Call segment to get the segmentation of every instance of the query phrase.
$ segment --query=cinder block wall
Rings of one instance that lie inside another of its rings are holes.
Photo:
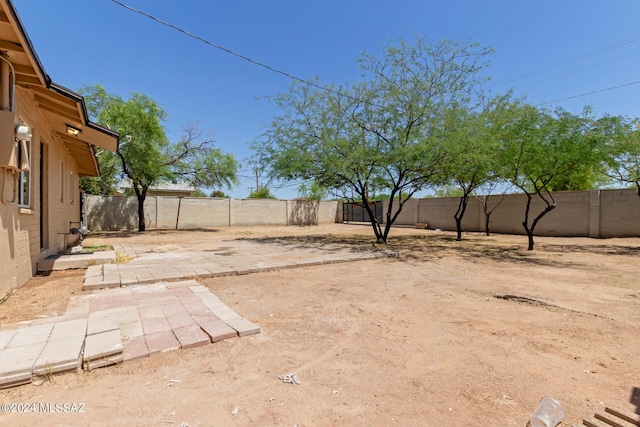
[[[607,237],[640,236],[640,199],[634,190],[606,190],[563,192],[552,193],[557,207],[544,216],[536,227],[534,234],[548,236],[570,236]],[[511,234],[526,234],[523,225],[527,196],[521,194],[506,195],[492,214],[489,227],[492,232]],[[456,226],[454,217],[460,198],[431,198],[417,200],[417,222],[427,223],[429,229],[455,230]],[[482,203],[471,197],[462,222],[463,231],[485,232],[485,217]],[[533,196],[530,213],[530,223],[546,206],[538,197]],[[500,202],[503,196],[489,196],[487,204],[490,209]],[[410,218],[412,212],[402,213],[402,218]],[[411,206],[407,204],[405,209]]]
[[[600,237],[619,237],[640,236],[640,197],[632,190],[601,190],[599,198],[600,202],[599,206],[600,210],[599,221]]]
[[[331,223],[336,221],[338,202],[323,201],[313,202],[294,200],[244,199],[189,198],[165,197],[147,197],[145,201],[145,215],[147,227],[165,229],[185,228],[214,227],[237,225],[305,225]],[[136,197],[114,196],[105,197],[88,195],[86,199],[87,228],[94,231],[109,230],[137,230],[137,201]]]

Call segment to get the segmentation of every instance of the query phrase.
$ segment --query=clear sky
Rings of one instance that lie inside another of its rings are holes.
[[[598,114],[640,115],[640,3],[636,0],[453,0],[443,1],[413,0],[153,0],[121,0],[122,2],[190,32],[206,40],[303,79],[319,77],[324,84],[352,82],[360,76],[356,61],[364,50],[377,55],[384,44],[402,38],[411,41],[416,33],[435,43],[441,39],[470,40],[494,47],[489,72],[493,79],[486,85],[495,93],[511,89],[535,105],[551,101],[575,113],[585,105],[592,105]],[[214,48],[107,0],[12,0],[43,65],[53,81],[74,90],[100,82],[108,91],[126,98],[133,92],[141,92],[156,100],[169,115],[165,125],[170,139],[178,140],[182,126],[194,122],[213,135],[219,147],[242,160],[242,184],[226,193],[238,199],[247,196],[256,179],[245,160],[251,155],[248,144],[257,138],[278,111],[264,96],[287,91],[291,80]],[[280,198],[291,198],[297,195],[295,186],[271,189]],[[564,100],[571,97],[598,91],[590,95]],[[625,85],[617,90],[602,90]]]

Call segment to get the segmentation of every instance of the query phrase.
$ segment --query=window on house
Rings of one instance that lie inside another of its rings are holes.
[[[27,208],[31,206],[31,176],[30,171],[31,145],[31,141],[20,141],[18,148],[18,163],[22,169],[19,173],[18,178],[18,206]]]

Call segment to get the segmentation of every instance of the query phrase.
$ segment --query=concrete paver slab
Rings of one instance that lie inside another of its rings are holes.
[[[198,324],[209,336],[212,342],[216,342],[225,339],[237,337],[237,331],[226,324],[215,316],[198,316],[194,318]]]
[[[194,321],[193,325],[175,328],[174,327],[173,331],[180,344],[183,349],[192,348],[212,343],[211,342],[209,335],[202,330]]]
[[[134,337],[128,340],[123,343],[124,350],[123,351],[123,358],[125,361],[129,360],[133,360],[149,356],[149,351],[146,342],[145,337],[142,335]]]
[[[5,348],[0,354],[0,388],[10,387],[31,382],[33,365],[44,347],[45,343],[37,343],[35,344],[26,345],[10,348]]]
[[[149,350],[149,354],[153,354],[161,352],[165,352],[180,349],[180,344],[172,331],[166,331],[164,332],[158,332],[150,334],[145,334],[145,338],[147,346]]]
[[[83,362],[88,362],[120,354],[121,355],[123,351],[123,346],[120,331],[121,330],[117,329],[86,336],[83,360]]]
[[[81,336],[84,340],[85,335],[86,337],[88,318],[78,318],[80,319],[71,320],[55,323],[49,339],[50,340],[60,339],[64,338]]]
[[[239,337],[260,333],[260,327],[256,324],[250,321],[239,316],[235,317],[229,318],[223,320],[226,324],[232,328],[237,331]]]
[[[85,335],[77,335],[73,336],[49,340],[33,365],[33,373],[37,375],[46,375],[77,370],[80,366],[80,358],[85,339]]]
[[[144,334],[143,326],[141,321],[137,321],[129,323],[120,324],[120,328],[121,336],[126,340],[130,340],[139,337],[143,336]]]
[[[166,318],[162,317],[163,318],[146,319],[142,319],[142,327],[145,335],[154,334],[154,333],[171,331],[172,328]]]
[[[41,324],[43,325],[32,326],[25,328],[18,329],[16,333],[7,346],[7,348],[16,347],[40,343],[46,343],[50,335],[53,328],[53,324]]]
[[[124,357],[122,353],[121,354],[83,362],[83,369],[87,370],[91,370],[112,365],[120,363],[124,361]]]
[[[0,351],[4,349],[8,344],[16,333],[17,332],[15,329],[13,330],[0,331]]]
[[[87,336],[104,333],[110,331],[119,330],[119,324],[116,318],[110,316],[106,316],[99,314],[102,312],[97,312],[91,314],[88,319],[87,330]]]

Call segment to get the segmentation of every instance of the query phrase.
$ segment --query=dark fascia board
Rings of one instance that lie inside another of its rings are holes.
[[[93,129],[101,132],[107,135],[118,139],[119,143],[119,133],[97,124],[90,121],[88,115],[84,98],[83,96],[65,87],[55,83],[51,82],[49,86],[49,89],[53,90],[75,102],[80,103],[84,121],[86,126]]]
[[[43,78],[48,87],[51,83],[51,80],[45,71],[43,66],[38,56],[28,35],[25,30],[21,20],[14,5],[13,6],[12,0],[6,0],[6,2],[12,17],[16,23],[18,29],[27,46],[23,46],[29,53],[33,58],[35,62],[36,70]]]
[[[63,86],[53,83],[49,75],[45,72],[44,68],[20,19],[16,9],[11,0],[6,0],[10,12],[16,23],[22,37],[27,45],[25,48],[33,58],[35,62],[36,70],[44,79],[46,83],[47,89],[53,90],[81,104],[81,108],[84,121],[86,126],[93,129],[115,138],[119,141],[119,134],[107,128],[101,126],[90,121],[88,115],[84,98],[79,94]]]

